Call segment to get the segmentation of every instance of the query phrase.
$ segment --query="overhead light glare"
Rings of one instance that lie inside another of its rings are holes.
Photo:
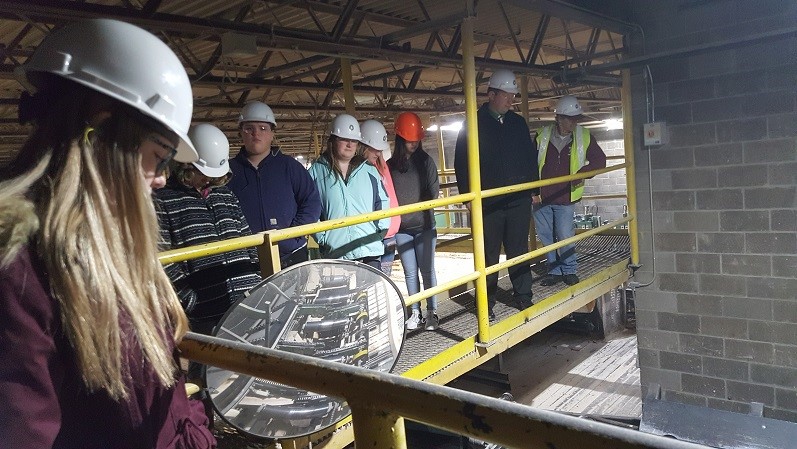
[[[623,124],[622,120],[618,119],[609,119],[604,121],[607,130],[610,130],[623,129]]]

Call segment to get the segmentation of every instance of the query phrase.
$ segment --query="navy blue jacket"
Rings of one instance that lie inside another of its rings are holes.
[[[228,186],[238,198],[245,217],[253,233],[276,229],[280,229],[317,222],[321,212],[321,202],[317,188],[306,169],[292,157],[282,153],[275,146],[267,157],[256,168],[247,160],[245,148],[241,148],[240,152],[229,161],[233,176]],[[301,237],[279,242],[280,257],[284,257],[306,245],[306,238]]]

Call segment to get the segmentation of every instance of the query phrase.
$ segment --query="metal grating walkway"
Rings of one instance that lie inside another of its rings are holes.
[[[416,330],[407,334],[402,352],[393,370],[395,374],[400,374],[432,358],[437,354],[472,336],[477,333],[477,321],[475,313],[475,302],[472,289],[453,296],[451,300],[438,301],[438,314],[440,318],[440,327],[434,331]],[[629,236],[598,235],[580,241],[577,247],[578,259],[578,274],[582,281],[608,267],[630,257]],[[517,312],[512,295],[512,286],[508,277],[503,273],[499,280],[499,291],[494,311],[499,321]],[[544,274],[544,265],[532,266],[535,278],[533,290],[535,303],[565,288],[562,283],[547,288],[537,284]],[[455,261],[455,263],[468,263],[464,261]],[[426,307],[423,301],[422,308]],[[438,266],[438,272],[442,269]],[[472,268],[472,258],[470,262]]]

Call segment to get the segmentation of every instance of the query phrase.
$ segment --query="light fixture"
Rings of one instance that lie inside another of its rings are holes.
[[[618,119],[608,119],[604,121],[607,130],[612,130],[623,129],[623,124],[622,120]]]
[[[447,125],[439,126],[435,124],[430,125],[426,130],[432,132],[440,130],[445,131],[453,131],[458,132],[462,127],[462,122],[454,122]]]
[[[447,125],[442,126],[441,129],[444,131],[453,131],[457,132],[462,128],[462,124],[464,124],[460,121],[458,122],[454,122]]]

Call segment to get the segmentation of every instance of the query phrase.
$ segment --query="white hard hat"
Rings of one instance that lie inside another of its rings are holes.
[[[361,141],[361,133],[359,124],[353,116],[346,114],[340,114],[332,120],[330,134],[341,138]]]
[[[380,151],[384,151],[389,149],[387,134],[384,126],[376,120],[371,119],[363,122],[360,126],[361,135],[362,137],[361,142],[366,145]]]
[[[582,115],[583,111],[581,106],[578,101],[574,96],[567,95],[559,99],[554,110],[557,115],[571,116],[570,117]]]
[[[266,122],[276,126],[276,122],[274,114],[271,108],[263,102],[258,101],[254,101],[246,104],[242,109],[239,116],[238,123],[239,125],[243,122]]]
[[[182,162],[191,162],[197,160],[197,154],[187,135],[192,116],[193,102],[192,88],[182,63],[168,46],[154,35],[134,25],[110,19],[92,19],[69,24],[49,34],[21,69],[33,86],[38,86],[39,79],[34,76],[37,71],[51,73],[81,84],[130,106],[158,122],[176,134],[179,138],[175,160]]]
[[[499,69],[494,72],[491,77],[488,86],[490,88],[498,89],[510,93],[515,94],[519,93],[516,78],[512,71],[504,69]]]
[[[209,177],[217,178],[226,175],[230,170],[228,161],[229,155],[229,143],[225,134],[215,126],[207,123],[203,123],[191,127],[188,134],[198,153],[199,159],[193,164],[200,172]]]

